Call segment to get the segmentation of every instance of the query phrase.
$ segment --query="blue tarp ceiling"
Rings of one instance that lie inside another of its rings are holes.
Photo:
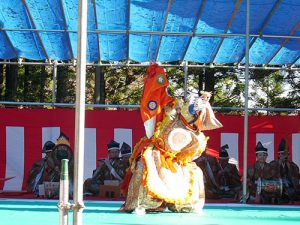
[[[223,64],[244,62],[245,48],[246,0],[104,0],[88,0],[88,21],[87,62],[130,60],[140,62],[155,61],[164,62],[181,61],[185,60],[193,62]],[[24,58],[35,60],[68,60],[77,58],[77,40],[78,0],[0,0],[0,59]],[[250,63],[256,65],[268,64],[273,65],[293,64],[300,65],[300,0],[250,0]]]

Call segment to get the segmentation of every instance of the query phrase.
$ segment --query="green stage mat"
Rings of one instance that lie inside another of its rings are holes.
[[[173,213],[169,211],[162,213],[151,213],[143,215],[130,214],[117,212],[123,202],[88,201],[85,201],[85,208],[83,212],[83,224],[86,225],[292,225],[300,225],[300,206],[272,206],[252,205],[230,204],[206,204],[201,214],[187,213]],[[0,225],[59,225],[59,216],[57,206],[57,201],[47,200],[28,200],[2,199],[0,202]],[[69,214],[69,224],[72,225],[72,211]]]

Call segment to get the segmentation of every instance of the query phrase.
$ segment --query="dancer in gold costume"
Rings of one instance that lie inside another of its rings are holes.
[[[174,212],[189,212],[194,211],[198,212],[202,210],[205,196],[202,171],[192,160],[199,157],[205,149],[208,138],[207,139],[201,131],[205,130],[219,128],[221,124],[215,117],[209,103],[210,92],[203,92],[201,97],[196,99],[190,104],[180,104],[178,100],[172,98],[167,94],[166,89],[168,85],[168,80],[163,68],[154,63],[148,68],[144,82],[144,89],[141,101],[141,114],[146,130],[146,137],[143,137],[135,146],[130,162],[130,170],[124,179],[123,190],[127,196],[125,204],[121,207],[121,211],[141,213],[155,211],[163,211],[167,208]]]

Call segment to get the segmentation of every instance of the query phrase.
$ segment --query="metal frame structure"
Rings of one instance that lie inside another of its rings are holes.
[[[52,103],[56,102],[57,87],[56,82],[57,84],[57,61],[54,61],[53,66],[53,82],[52,97]]]
[[[128,3],[128,13],[127,11],[128,15],[127,21],[128,21],[126,25],[126,29],[129,30],[130,28],[130,0],[128,0],[127,5]],[[128,45],[127,54],[127,60],[129,57],[129,53],[130,47],[129,49],[130,38],[128,34],[127,47]]]
[[[75,103],[59,103],[39,102],[20,102],[4,101],[0,101],[0,105],[24,106],[39,106],[44,107],[42,106],[55,107],[59,107],[63,108],[64,107],[68,108],[72,107],[75,108]],[[85,104],[85,107],[88,108],[93,107],[93,108],[114,109],[139,109],[141,105],[131,105],[111,104]],[[295,108],[256,108],[250,107],[252,108],[248,108],[248,111],[267,111],[280,112],[284,111],[289,112],[300,112],[300,107],[299,109]],[[245,107],[220,107],[216,106],[218,107],[212,107],[215,111],[225,110],[232,111],[230,110],[239,111],[244,111]]]
[[[97,34],[98,44],[93,47],[97,53],[97,60],[94,58],[90,61],[102,63],[100,48],[100,39],[99,34],[123,34],[127,36],[127,58],[124,56],[120,59],[129,60],[129,54],[130,48],[129,43],[130,35],[151,35],[150,39],[154,36],[159,37],[158,43],[153,56],[154,61],[158,61],[162,45],[163,37],[174,36],[186,36],[190,37],[187,42],[186,47],[182,51],[180,57],[182,63],[185,59],[189,47],[193,37],[211,37],[213,38],[220,37],[221,39],[217,45],[212,56],[208,61],[213,64],[219,53],[222,55],[222,48],[225,38],[236,37],[246,37],[246,35],[240,28],[244,25],[239,24],[236,32],[231,33],[235,28],[236,17],[243,9],[239,8],[246,6],[242,0],[236,0],[232,2],[228,12],[231,12],[231,17],[229,14],[227,25],[222,23],[225,27],[220,30],[210,31],[210,33],[202,32],[198,25],[200,21],[206,22],[205,7],[212,7],[209,1],[203,0],[197,6],[199,11],[194,11],[195,21],[189,24],[189,29],[181,29],[177,32],[173,32],[166,28],[166,24],[172,24],[172,21],[168,21],[169,13],[175,14],[178,9],[178,4],[172,0],[168,0],[161,9],[164,15],[160,17],[162,29],[153,31],[149,30],[144,30],[131,28],[131,5],[136,5],[129,0],[127,0],[126,9],[123,13],[127,13],[125,25],[123,29],[114,28],[110,29],[99,29],[98,24],[98,19],[97,10],[96,1],[92,0],[91,5],[93,13],[95,17],[95,26],[87,31],[88,34]],[[61,19],[60,28],[56,29],[51,27],[47,29],[41,28],[37,29],[34,19],[34,13],[31,15],[30,9],[25,0],[21,0],[28,15],[30,26],[20,26],[23,28],[18,28],[18,26],[7,24],[0,28],[0,33],[2,30],[16,56],[20,55],[14,47],[6,31],[13,31],[36,34],[37,41],[41,46],[45,53],[46,57],[39,57],[43,59],[51,60],[53,56],[47,55],[47,53],[40,37],[43,32],[60,33],[67,36],[66,42],[66,47],[72,52],[65,59],[74,60],[74,52],[72,48],[70,37],[70,33],[76,33],[79,31],[74,27],[68,29],[67,24],[68,22],[66,17],[62,0],[57,1],[61,12]],[[280,9],[285,9],[287,3],[282,4],[282,0],[277,0],[273,3],[268,3],[269,6],[268,11],[264,11],[265,18],[260,20],[262,24],[260,28],[247,35],[252,38],[249,49],[251,48],[258,38],[265,39],[275,38],[283,39],[281,46],[270,58],[269,63],[280,50],[290,39],[299,40],[300,38],[299,33],[295,34],[297,26],[293,28],[289,27],[284,32],[285,35],[277,35],[281,32],[275,29],[273,34],[268,31],[264,32],[274,17],[278,16],[277,11]],[[236,62],[239,66],[245,57],[242,52]],[[299,57],[293,62],[296,63]],[[174,3],[174,8],[171,7]],[[190,63],[193,60],[189,59]],[[151,55],[153,50],[152,48]]]
[[[242,188],[243,186],[243,191],[242,200],[244,204],[246,203],[247,183],[247,179],[248,149],[248,105],[249,85],[249,44],[250,39],[249,35],[250,27],[250,0],[247,0],[247,4],[246,23],[246,39],[245,60],[245,86],[244,90],[245,96],[245,100],[244,121],[244,127],[243,158],[243,183]]]
[[[75,137],[74,160],[74,188],[73,225],[82,225],[82,215],[84,206],[83,199],[83,195],[84,153],[84,146],[85,134],[84,130],[85,124],[85,100],[86,78],[86,52],[87,36],[86,34],[87,30],[87,0],[79,0],[78,5],[78,42],[77,57],[78,63],[76,69],[76,96],[75,119]]]
[[[10,61],[0,61],[0,64],[15,65],[29,65],[52,66],[56,65],[57,66],[76,66],[77,64],[76,60],[73,60],[73,62],[68,63],[60,61],[54,60],[47,62],[23,62],[21,57],[18,62]],[[103,67],[107,67],[105,66],[112,67],[148,67],[150,63],[132,63],[130,61],[126,62],[108,62],[90,63],[86,63],[86,66]],[[291,66],[271,66],[263,65],[265,66],[257,65],[259,66],[253,65],[249,65],[249,69],[254,70],[272,70],[295,71],[300,71],[300,66],[296,66],[293,64],[289,65]],[[211,63],[209,64],[200,64],[196,63],[198,64],[188,64],[187,67],[190,68],[216,68],[245,69],[245,65],[237,64],[232,65],[228,65],[220,64],[221,65]],[[175,64],[159,63],[162,67],[174,67],[176,68],[185,66],[185,61],[180,62],[182,63]],[[300,57],[300,56],[294,61],[296,62]]]
[[[173,36],[181,36],[202,37],[234,37],[238,36],[241,37],[245,37],[248,35],[241,33],[208,33],[178,32],[156,31],[148,31],[128,30],[87,30],[87,33],[108,34],[131,34],[152,35]],[[66,33],[64,32],[71,33],[76,33],[79,31],[75,30],[66,30],[48,29],[44,29],[24,28],[0,28],[0,31],[21,31],[42,32],[51,32]],[[284,35],[262,34],[249,34],[249,37],[271,38],[283,38],[296,39],[300,39],[300,36],[288,35]]]

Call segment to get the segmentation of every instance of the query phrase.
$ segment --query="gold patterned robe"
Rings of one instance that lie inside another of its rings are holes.
[[[185,122],[181,115],[172,120],[167,116],[157,130],[150,144],[145,146],[139,157],[134,160],[131,165],[132,177],[130,181],[126,202],[124,207],[125,211],[131,212],[140,207],[146,209],[146,211],[161,211],[166,207],[175,212],[188,212],[192,210],[198,211],[203,208],[205,195],[204,193],[203,174],[200,168],[192,161],[194,157],[199,156],[205,149],[207,140],[202,132],[192,130]],[[142,143],[138,143],[136,148]]]

